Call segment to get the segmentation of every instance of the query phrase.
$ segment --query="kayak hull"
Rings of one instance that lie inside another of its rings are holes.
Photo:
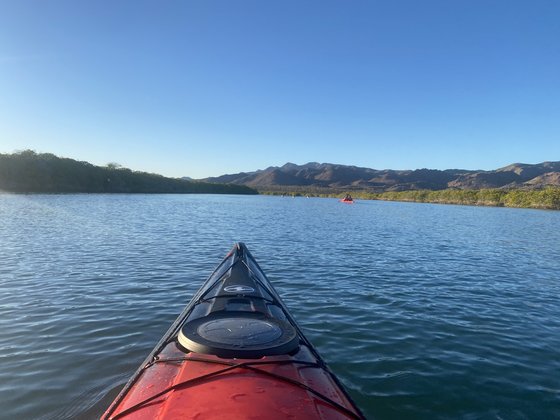
[[[244,245],[237,244],[196,295],[102,417],[104,419],[253,419],[261,418],[274,419],[296,418],[315,419],[346,419],[363,417],[340,383],[305,337]]]

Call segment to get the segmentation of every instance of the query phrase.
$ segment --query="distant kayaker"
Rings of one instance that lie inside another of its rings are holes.
[[[344,197],[344,201],[353,201],[353,199],[351,195],[350,194],[346,194],[345,199]]]

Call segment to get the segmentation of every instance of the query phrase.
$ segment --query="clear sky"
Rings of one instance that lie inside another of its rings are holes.
[[[533,163],[560,159],[560,0],[184,0],[180,1],[96,0],[86,1],[0,0],[0,152],[7,153],[28,148],[102,165],[113,161],[132,169],[195,178],[260,169],[286,163],[329,162],[383,169],[449,168],[494,169],[515,162]]]

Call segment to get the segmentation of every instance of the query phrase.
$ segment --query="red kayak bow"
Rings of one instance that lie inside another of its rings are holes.
[[[280,298],[244,244],[238,242],[197,293],[104,414],[101,419],[284,419],[288,418],[309,419],[363,419],[362,415],[341,384],[306,338]]]

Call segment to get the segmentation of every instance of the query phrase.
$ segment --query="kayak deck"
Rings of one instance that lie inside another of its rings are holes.
[[[297,325],[262,271],[245,246],[239,242],[230,252],[202,287],[106,412],[102,419],[191,418],[203,419],[225,418],[232,419],[265,418],[275,419],[296,418],[343,419],[364,417]]]

